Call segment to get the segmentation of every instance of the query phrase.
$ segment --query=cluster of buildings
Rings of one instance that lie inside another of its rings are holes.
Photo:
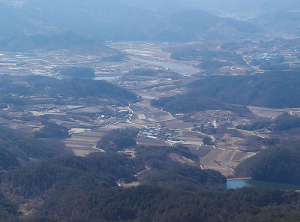
[[[150,127],[145,126],[141,131],[140,133],[145,136],[154,138],[167,141],[168,140],[172,140],[173,137],[179,134],[179,130],[171,129],[167,128],[163,128],[157,129],[153,127],[148,128]]]

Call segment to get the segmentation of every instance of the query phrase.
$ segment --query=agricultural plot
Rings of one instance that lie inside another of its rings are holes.
[[[171,116],[171,115],[163,111],[157,111],[159,112],[155,112],[151,113],[151,115],[152,119],[153,119],[157,122],[167,121],[175,119]]]
[[[138,125],[136,126],[144,125],[148,125],[146,122],[138,118],[138,115],[137,118],[131,120],[132,123]]]
[[[184,137],[198,138],[202,138],[203,136],[202,134],[196,131],[184,130],[177,136]]]
[[[186,123],[181,120],[175,119],[172,120],[164,121],[159,122],[162,124],[165,124],[166,127],[174,129],[180,129],[178,130],[182,129],[191,128],[193,127],[193,124],[191,123]]]
[[[101,113],[102,110],[97,107],[91,106],[92,107],[87,107],[75,109],[70,110],[69,112],[72,113]]]
[[[252,155],[255,155],[255,153],[245,152],[238,150],[233,150],[229,148],[231,147],[213,147],[210,152],[201,158],[200,162],[204,169],[214,169],[220,171],[223,175],[228,176],[232,175],[234,171],[234,168],[241,162]],[[207,149],[200,152],[198,152],[199,155],[204,154],[209,150]],[[193,151],[193,153],[198,153],[195,151]]]
[[[96,144],[99,139],[105,134],[105,131],[94,131],[89,130],[80,133],[76,133],[72,134],[71,138],[65,139],[64,142],[67,147],[73,151],[75,155],[82,156],[84,156],[90,153],[95,152],[101,152],[101,150],[97,148],[96,149]]]
[[[203,168],[206,169],[212,169],[220,171],[223,175],[227,176],[232,174],[234,169],[223,166],[218,162],[225,156],[226,156],[226,151],[222,149],[218,148],[213,148],[205,157],[201,158],[200,162]]]
[[[168,145],[167,143],[161,140],[160,140],[153,138],[140,135],[139,135],[136,139],[137,144],[140,145],[160,146],[164,146]]]
[[[129,107],[133,110],[131,111],[138,112],[143,112],[144,113],[150,111],[145,107],[137,105],[132,105]]]
[[[210,146],[199,146],[195,149],[191,149],[191,151],[192,153],[200,158],[204,157],[209,153],[210,153],[213,148]]]
[[[271,118],[276,117],[286,112],[292,115],[300,115],[300,109],[296,108],[280,109],[276,109],[260,107],[249,106],[248,108],[256,115],[261,116],[259,117],[264,117]]]
[[[177,137],[175,138],[181,139],[183,140],[180,140],[184,142],[180,142],[181,144],[186,145],[192,145],[196,147],[201,146],[203,143],[202,139],[193,138],[181,137]]]

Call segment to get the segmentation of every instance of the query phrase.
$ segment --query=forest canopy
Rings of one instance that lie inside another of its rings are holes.
[[[237,166],[235,173],[238,176],[249,176],[256,180],[265,181],[285,183],[300,184],[300,141],[292,143],[293,142],[273,148],[266,149],[254,156],[246,160]]]
[[[291,108],[300,106],[300,100],[299,96],[300,90],[300,77],[299,72],[285,71],[276,71],[272,72],[265,72],[267,73],[248,76],[217,76],[205,77],[200,80],[197,80],[189,84],[189,91],[186,95],[192,98],[202,97],[203,98],[226,102],[231,104],[248,105],[273,108]]]
[[[62,75],[68,77],[78,78],[87,79],[93,79],[95,76],[95,71],[93,69],[85,67],[78,67],[74,66],[72,67],[61,68],[59,69],[56,68],[52,71],[57,72],[58,72]]]
[[[138,96],[134,93],[128,90],[107,82],[99,80],[81,79],[72,78],[70,79],[59,79],[41,76],[21,76],[16,77],[4,75],[0,80],[0,102],[2,98],[4,103],[8,104],[15,103],[20,106],[36,103],[36,100],[29,98],[35,96],[49,98],[60,103],[64,100],[73,100],[77,102],[80,100],[88,100],[89,98],[106,99],[112,104],[128,104],[129,101],[134,102],[139,100]]]
[[[106,151],[119,151],[129,147],[135,146],[136,144],[135,137],[138,135],[139,131],[138,129],[131,127],[132,128],[115,129],[110,131],[100,139],[97,143],[96,147],[102,149]]]

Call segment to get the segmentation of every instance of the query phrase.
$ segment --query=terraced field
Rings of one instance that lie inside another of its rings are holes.
[[[245,159],[255,154],[254,152],[245,152],[237,150],[232,150],[227,147],[218,148],[213,146],[211,150],[208,154],[201,158],[200,162],[203,168],[206,169],[214,169],[220,171],[223,175],[228,176],[232,175],[236,166]]]
[[[105,132],[100,130],[94,131],[88,130],[88,131],[81,133],[72,134],[71,138],[65,139],[64,142],[68,148],[69,148],[74,151],[75,155],[82,156],[84,156],[90,153],[95,152],[101,152],[101,150],[97,148],[96,149],[96,144],[99,139],[105,134]]]

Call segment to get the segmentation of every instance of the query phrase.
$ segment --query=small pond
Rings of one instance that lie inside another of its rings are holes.
[[[250,179],[239,179],[235,180],[228,180],[227,183],[227,189],[233,189],[240,188],[246,186],[260,186],[264,187],[280,189],[289,190],[300,190],[300,185],[294,184],[278,183],[270,182],[258,181]]]

